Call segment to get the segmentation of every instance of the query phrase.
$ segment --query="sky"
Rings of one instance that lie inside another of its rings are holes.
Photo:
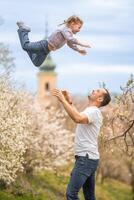
[[[15,59],[14,79],[19,83],[25,84],[28,90],[34,93],[37,91],[37,74],[40,70],[32,64],[26,53],[22,50],[18,39],[16,21],[22,20],[31,27],[32,30],[29,36],[31,41],[37,41],[42,39],[45,35],[45,22],[48,21],[48,26],[49,34],[53,32],[57,27],[57,25],[61,23],[70,16],[74,14],[79,16],[83,19],[84,24],[80,32],[75,37],[82,41],[86,41],[93,47],[87,50],[87,55],[83,56],[66,46],[56,51],[51,53],[53,60],[56,65],[56,71],[58,75],[57,83],[57,87],[61,89],[66,89],[75,94],[87,94],[89,90],[99,87],[99,83],[105,82],[108,89],[112,92],[120,92],[120,85],[124,86],[131,74],[134,74],[134,0],[66,0],[25,0],[21,1],[17,0],[0,0],[0,16],[3,18],[4,22],[0,27],[0,41],[6,44],[12,52],[12,55]]]

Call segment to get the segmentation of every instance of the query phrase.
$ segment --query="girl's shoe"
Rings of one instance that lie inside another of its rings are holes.
[[[18,27],[23,29],[29,32],[31,31],[31,28],[28,26],[22,21],[19,21],[16,23]]]

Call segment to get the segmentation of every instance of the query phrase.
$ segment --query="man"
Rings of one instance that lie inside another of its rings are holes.
[[[82,112],[78,112],[74,105],[72,103],[71,98],[68,92],[66,91],[61,91],[57,89],[52,90],[52,94],[58,98],[58,99],[62,104],[64,108],[73,121],[77,123],[76,131],[75,136],[75,156],[76,160],[75,165],[72,171],[66,194],[67,200],[79,200],[78,195],[79,190],[83,187],[83,191],[85,199],[86,200],[95,200],[95,172],[97,168],[99,160],[99,154],[98,149],[97,140],[100,130],[100,128],[102,124],[102,115],[100,110],[99,109],[100,107],[105,106],[110,102],[111,98],[109,93],[108,90],[104,89],[100,88],[102,89],[93,90],[91,94],[88,95],[89,104],[87,108]]]

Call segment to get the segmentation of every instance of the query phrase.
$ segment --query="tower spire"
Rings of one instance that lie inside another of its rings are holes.
[[[48,72],[55,73],[54,71],[56,67],[56,66],[51,57],[50,52],[47,57],[40,67],[40,69],[39,67],[40,71]],[[44,39],[46,40],[48,37],[48,31],[49,33],[48,28],[48,22],[46,19],[45,24],[45,35]]]
[[[48,35],[48,21],[46,19],[45,24],[45,39],[47,39]]]

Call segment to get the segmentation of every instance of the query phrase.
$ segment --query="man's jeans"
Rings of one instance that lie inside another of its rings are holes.
[[[82,188],[83,188],[83,192],[84,194],[85,200],[95,200],[95,172],[97,168],[99,160],[95,160],[89,159],[87,155],[85,156],[87,157],[77,156],[76,155],[76,160],[75,165],[71,173],[71,175],[70,180],[68,185],[66,194],[67,200],[79,200],[78,195],[79,190]]]
[[[44,61],[49,53],[50,52],[48,48],[48,44],[47,40],[43,40],[36,42],[31,42],[29,41],[28,32],[30,32],[24,29],[20,28],[18,29],[18,33],[20,41],[22,47],[28,54],[32,62],[35,66],[40,66]]]

